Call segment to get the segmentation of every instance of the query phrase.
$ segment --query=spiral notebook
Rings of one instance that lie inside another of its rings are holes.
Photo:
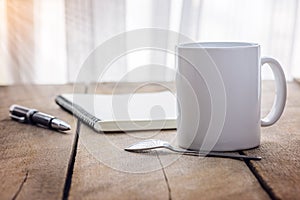
[[[112,95],[102,94],[91,95],[93,94],[62,94],[56,97],[55,101],[61,107],[75,116],[83,122],[98,132],[121,132],[128,131],[151,130],[172,129],[176,129],[176,120],[177,116],[176,111],[176,97],[170,91],[163,91],[165,92],[147,93],[123,94]]]

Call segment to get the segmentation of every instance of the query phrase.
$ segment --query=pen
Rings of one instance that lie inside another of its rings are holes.
[[[10,116],[11,118],[20,122],[33,124],[51,129],[54,129],[60,131],[66,131],[71,129],[70,125],[63,121],[53,116],[40,112],[37,110],[24,107],[17,105],[12,105],[10,108]]]

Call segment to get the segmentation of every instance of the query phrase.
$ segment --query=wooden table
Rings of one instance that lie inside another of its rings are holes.
[[[136,154],[123,151],[122,148],[127,146],[140,139],[152,137],[170,140],[174,140],[176,131],[167,131],[157,132],[151,131],[126,134],[97,134],[58,107],[54,102],[54,98],[57,94],[73,91],[73,85],[53,86],[43,86],[29,85],[0,87],[0,186],[0,199],[124,199],[286,199],[300,199],[300,85],[296,83],[289,83],[287,107],[281,119],[276,125],[266,128],[262,128],[262,142],[260,147],[256,149],[240,152],[248,155],[259,155],[264,158],[260,161],[246,162],[232,159],[214,158],[202,158],[190,156],[180,156],[162,151],[156,151],[144,154]],[[8,108],[13,103],[36,108],[66,120],[72,125],[72,131],[65,134],[12,121],[8,115]],[[266,113],[273,101],[274,91],[273,82],[263,82],[263,107],[262,112]],[[110,93],[114,84],[103,84],[95,90],[100,93]],[[77,86],[76,90],[84,92],[94,92],[95,86]],[[157,84],[140,89],[146,91],[156,91],[161,89]],[[119,88],[119,92],[124,92],[135,86],[131,84],[125,84]],[[174,88],[171,83],[170,88]]]

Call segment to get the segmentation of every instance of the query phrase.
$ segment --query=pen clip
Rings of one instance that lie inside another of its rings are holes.
[[[26,121],[25,117],[21,117],[10,114],[10,116],[11,118],[20,122],[25,122]]]

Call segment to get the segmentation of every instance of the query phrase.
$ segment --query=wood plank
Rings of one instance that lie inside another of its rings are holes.
[[[92,199],[96,199],[100,198],[107,199],[186,199],[208,199],[223,198],[268,199],[268,194],[263,190],[254,176],[243,161],[229,159],[215,158],[202,158],[187,156],[182,156],[164,151],[158,151],[146,154],[139,154],[126,152],[122,149],[139,140],[150,138],[157,138],[174,142],[176,131],[171,131],[153,132],[149,131],[128,133],[105,134],[100,134],[96,133],[84,125],[80,131],[79,144],[72,180],[72,184],[69,199],[79,199],[83,198]],[[114,85],[105,84],[96,89],[93,87],[90,92],[96,91],[98,93],[110,93]],[[141,91],[154,91],[157,89],[161,90],[160,86],[149,85]],[[117,92],[132,91],[136,86],[132,85],[131,88],[125,87],[119,87]],[[104,90],[98,89],[104,86]]]
[[[150,153],[146,155],[140,154],[134,154],[124,151],[123,148],[138,139],[126,134],[115,134],[105,135],[96,133],[84,125],[82,124],[79,139],[79,145],[75,163],[69,199],[124,199],[168,199],[168,191],[160,164],[155,153]],[[153,132],[144,132],[139,134],[137,132],[137,137],[143,137],[147,138],[153,134]]]
[[[174,199],[269,199],[269,197],[265,191],[261,187],[253,175],[248,169],[244,162],[239,160],[218,158],[206,158],[181,155],[181,156],[169,154],[161,153],[160,152],[159,157],[164,168],[165,173],[167,177],[170,190],[170,196]],[[163,135],[162,139],[169,141],[175,142],[176,138],[176,132],[173,131]]]
[[[149,138],[158,138],[171,141],[175,138],[175,131],[164,131],[159,133],[151,132],[138,132],[127,134],[97,134],[85,126],[80,130],[79,145],[72,180],[72,184],[69,199],[96,199],[100,198],[107,199],[174,199],[213,199],[220,198],[229,199],[233,198],[258,199],[268,199],[268,195],[262,189],[257,181],[244,162],[230,159],[214,158],[201,158],[190,156],[181,156],[165,151],[157,151],[157,156],[155,153],[141,154],[126,152],[122,149],[139,140]]]
[[[280,199],[299,199],[300,197],[300,152],[300,85],[296,83],[290,83],[288,86],[288,97],[287,106],[280,120],[274,125],[270,127],[262,128],[261,140],[261,147],[249,151],[245,151],[245,154],[254,155],[261,155],[264,159],[260,162],[250,162],[250,166],[257,175],[266,189],[268,190],[272,197]],[[269,94],[265,90],[266,100],[262,102],[266,104],[272,101],[273,95]]]
[[[14,86],[0,87],[0,98],[1,100],[0,111],[0,178],[1,182],[0,187],[0,199],[57,199],[62,198],[66,176],[74,140],[75,124],[73,117],[62,110],[55,104],[54,99],[55,95],[64,92],[72,92],[73,85],[59,86],[42,86],[28,85],[20,86]],[[19,123],[10,119],[8,115],[9,106],[14,103],[38,109],[41,111],[51,114],[63,119],[71,124],[72,130],[64,134],[35,126]]]

